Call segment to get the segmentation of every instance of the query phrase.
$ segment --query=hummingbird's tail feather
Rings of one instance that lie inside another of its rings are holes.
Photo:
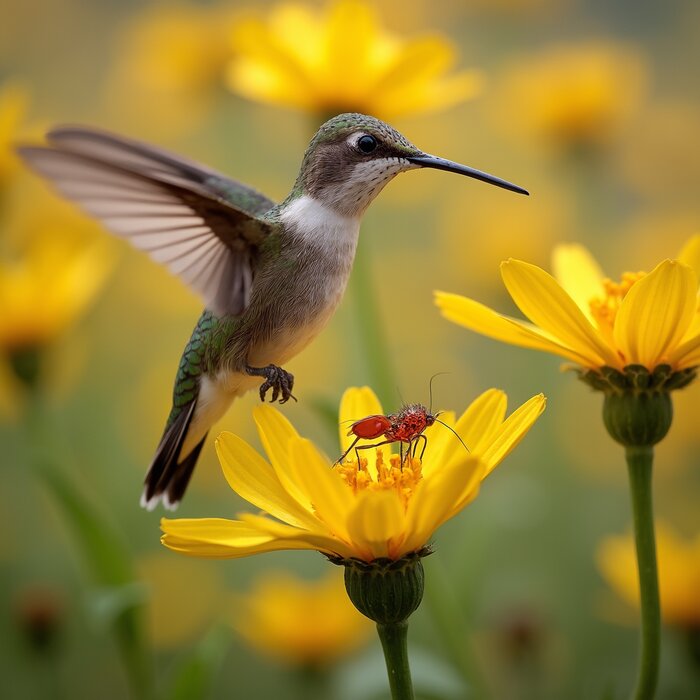
[[[205,435],[185,459],[181,462],[177,463],[173,462],[169,465],[161,478],[161,482],[167,484],[162,494],[162,500],[165,508],[172,511],[176,510],[186,490],[195,467],[200,453],[207,436]]]
[[[194,415],[196,404],[196,399],[182,410],[168,426],[159,444],[144,481],[144,488],[141,498],[140,505],[151,512],[161,500],[167,508],[174,509],[183,495],[203,444],[203,438],[183,461],[178,463],[182,446],[185,441]]]

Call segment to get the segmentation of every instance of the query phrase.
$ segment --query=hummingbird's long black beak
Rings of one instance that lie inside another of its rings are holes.
[[[520,194],[529,195],[528,191],[514,184],[502,179],[479,170],[445,159],[427,154],[422,154],[417,156],[411,156],[407,158],[408,161],[422,167],[432,168],[460,174],[474,178],[485,182]]]

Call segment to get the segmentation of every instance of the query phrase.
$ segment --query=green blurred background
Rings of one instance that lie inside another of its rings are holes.
[[[365,217],[360,245],[371,262],[374,310],[381,316],[397,387],[386,408],[393,411],[402,400],[428,402],[428,379],[437,372],[451,373],[434,381],[435,407],[462,410],[478,393],[494,385],[507,391],[512,408],[542,390],[548,397],[547,411],[519,448],[486,483],[477,502],[437,533],[435,554],[426,560],[427,585],[443,577],[453,591],[452,632],[471,648],[493,698],[624,698],[634,677],[637,649],[636,613],[609,590],[595,566],[595,550],[604,536],[628,531],[630,521],[623,453],[606,435],[599,416],[602,398],[559,369],[558,359],[480,338],[441,319],[431,300],[434,288],[461,293],[514,313],[500,281],[498,262],[512,256],[547,267],[554,243],[575,240],[589,247],[614,280],[625,270],[649,269],[699,231],[700,103],[698,88],[700,6],[692,0],[663,3],[535,0],[376,3],[384,27],[407,37],[438,31],[459,48],[459,66],[481,70],[485,85],[476,98],[446,110],[392,119],[392,124],[423,149],[494,173],[531,189],[530,199],[437,172],[409,173],[390,184]],[[108,242],[113,271],[85,315],[46,349],[44,447],[124,542],[147,592],[148,641],[160,697],[311,697],[298,673],[251,650],[229,627],[231,594],[247,590],[260,571],[287,568],[313,579],[329,567],[314,553],[281,553],[232,562],[185,559],[159,545],[158,514],[138,508],[142,479],[168,413],[174,368],[200,310],[200,301],[166,271],[75,215],[75,234]],[[46,125],[63,122],[92,124],[156,143],[222,170],[279,200],[287,194],[316,121],[308,114],[250,102],[226,90],[220,78],[227,54],[224,21],[212,23],[212,40],[192,45],[204,64],[174,69],[181,81],[157,77],[163,39],[149,33],[181,11],[192,17],[223,13],[234,23],[242,5],[39,0],[23,3],[0,0],[0,85],[13,83],[27,96],[22,136],[37,139]],[[31,467],[26,395],[5,368],[0,385],[0,593],[0,673],[8,698],[123,698],[130,689],[107,623],[116,593],[96,585],[63,513]],[[282,409],[301,432],[335,454],[337,434],[329,418],[346,386],[370,383],[361,312],[348,295],[324,333],[287,367],[296,377],[297,402]],[[669,436],[657,449],[656,512],[688,538],[700,531],[700,434],[697,417],[699,384],[676,395],[676,418]],[[417,657],[416,683],[422,697],[464,697],[465,689],[429,597],[412,619],[410,644]],[[0,252],[51,217],[74,216],[33,177],[16,171],[3,191]],[[232,516],[246,505],[227,488],[209,440],[179,517]],[[332,669],[333,689],[317,697],[362,698],[387,697],[378,641],[372,638],[365,650]],[[660,698],[700,698],[700,662],[687,652],[686,629],[665,629]],[[606,64],[589,86],[600,113],[583,105],[568,116],[551,116],[546,100],[577,100],[551,76],[567,64],[569,52],[582,53],[581,65]],[[216,429],[232,430],[258,445],[250,413],[258,398],[252,393],[236,403]],[[170,691],[184,665],[200,658],[211,689]],[[47,644],[27,641],[38,620],[51,632]],[[265,14],[273,3],[249,3],[245,7]],[[615,75],[612,90],[599,75]],[[186,32],[175,46],[188,46]]]

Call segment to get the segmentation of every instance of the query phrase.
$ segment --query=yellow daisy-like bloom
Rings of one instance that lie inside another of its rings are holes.
[[[10,176],[18,166],[18,160],[14,153],[13,146],[16,142],[20,133],[20,128],[25,115],[27,104],[27,97],[25,91],[17,85],[9,84],[0,87],[0,187],[4,185]]]
[[[34,238],[18,258],[0,261],[0,349],[11,352],[43,346],[60,334],[84,311],[102,285],[110,266],[109,258],[103,245],[95,243],[79,246],[53,229]]]
[[[667,524],[659,521],[656,525],[656,539],[662,616],[668,623],[685,627],[698,627],[700,623],[700,533],[692,539],[684,539]],[[605,579],[621,598],[632,605],[639,607],[639,589],[634,542],[631,536],[607,537],[599,546],[597,554],[598,567]]]
[[[321,16],[315,8],[296,3],[284,3],[273,7],[264,19],[255,17],[239,22],[234,28],[232,42],[236,55],[228,67],[225,80],[231,90],[252,100],[324,114],[358,111],[386,118],[445,108],[475,96],[481,85],[481,75],[472,70],[449,74],[456,58],[455,48],[446,38],[436,35],[410,39],[403,39],[383,29],[373,4],[360,0],[334,0]]]
[[[647,66],[640,53],[629,46],[602,42],[590,42],[582,44],[564,44],[552,46],[531,57],[520,60],[505,76],[502,92],[503,103],[498,104],[498,113],[511,115],[514,107],[517,111],[517,126],[522,126],[557,145],[568,146],[605,144],[638,108],[646,92],[647,80]]]
[[[262,653],[302,668],[327,666],[354,651],[367,641],[374,628],[369,620],[358,612],[348,598],[341,571],[333,570],[317,581],[304,580],[288,572],[270,571],[258,577],[248,595],[235,595],[230,620],[232,625],[251,646]]]
[[[401,466],[399,457],[382,448],[363,450],[360,467],[353,458],[338,466],[307,440],[300,437],[281,412],[263,404],[255,409],[254,416],[269,462],[237,436],[224,432],[217,438],[217,452],[227,481],[233,490],[265,513],[261,514],[241,513],[238,520],[218,519],[162,519],[163,544],[176,551],[199,557],[232,558],[285,549],[317,550],[335,558],[371,561],[378,559],[397,560],[424,549],[436,529],[476,498],[481,482],[524,436],[544,409],[545,397],[536,395],[505,419],[507,398],[503,392],[492,389],[479,396],[456,422],[452,413],[439,417],[456,430],[470,450],[470,454],[451,432],[437,423],[424,432],[429,440],[424,462],[413,458]],[[348,422],[384,412],[370,388],[352,388],[343,395],[340,411],[341,452],[348,448],[352,438],[346,435]]]
[[[686,245],[676,260],[664,260],[650,272],[626,272],[618,283],[607,279],[588,251],[580,245],[561,245],[554,250],[554,277],[538,267],[525,262],[510,259],[501,264],[501,273],[505,286],[516,304],[531,323],[502,315],[477,302],[459,295],[437,292],[435,301],[446,318],[477,332],[507,343],[555,353],[583,367],[595,370],[605,366],[621,370],[630,365],[642,365],[652,372],[658,365],[669,365],[674,372],[700,365],[700,308],[698,304],[698,276],[700,272],[700,236],[695,236]]]

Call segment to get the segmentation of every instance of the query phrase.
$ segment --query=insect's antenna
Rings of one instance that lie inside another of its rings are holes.
[[[433,397],[432,388],[433,380],[437,377],[443,375],[450,374],[447,372],[440,372],[433,374],[429,381],[429,413],[432,414],[432,409]]]
[[[401,391],[398,385],[396,386],[396,390],[399,396],[400,401],[402,406],[405,406],[406,404],[401,393]]]
[[[453,433],[464,447],[468,453],[471,453],[469,449],[457,432],[450,426],[446,423],[440,420],[439,418],[435,417],[435,421],[439,423],[445,427]]]

